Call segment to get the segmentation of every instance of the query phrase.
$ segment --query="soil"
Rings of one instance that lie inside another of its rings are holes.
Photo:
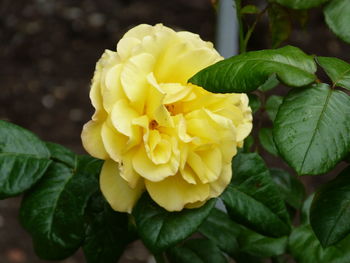
[[[0,5],[0,118],[17,124],[31,130],[44,140],[62,144],[78,153],[84,153],[80,140],[81,126],[91,118],[92,110],[88,96],[90,80],[97,60],[105,49],[114,49],[117,42],[128,29],[141,23],[155,24],[162,23],[177,30],[186,30],[198,33],[203,39],[213,41],[215,30],[215,12],[209,0],[149,0],[145,1],[137,0],[63,0],[59,1],[49,0],[1,0]],[[0,201],[0,263],[42,263],[50,261],[39,260],[34,253],[30,237],[19,224],[18,213],[21,197],[17,197]],[[350,48],[335,37],[325,26],[320,10],[314,10],[310,17],[310,22],[304,30],[299,25],[292,33],[292,37],[289,43],[300,47],[310,53],[327,56],[335,56],[350,61]],[[263,21],[262,26],[257,29],[250,44],[250,49],[269,48],[267,22]],[[120,262],[145,262],[148,254],[139,243],[131,247]],[[60,262],[69,263],[85,262],[81,252],[79,252],[72,257]],[[272,156],[265,155],[269,162],[280,165]],[[306,183],[311,182],[310,190],[318,185],[305,178]],[[256,1],[259,5],[263,1]]]

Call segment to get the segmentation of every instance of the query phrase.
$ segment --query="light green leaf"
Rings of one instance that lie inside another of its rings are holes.
[[[291,19],[286,9],[279,5],[275,4],[271,4],[268,9],[269,25],[271,34],[272,46],[274,48],[279,47],[283,42],[289,38],[292,28]]]
[[[32,235],[35,250],[39,257],[50,260],[56,260],[66,258],[75,252],[80,246],[85,236],[85,228],[84,213],[89,197],[99,189],[98,176],[102,161],[86,156],[82,156],[75,162],[77,165],[74,169],[59,162],[52,163],[42,179],[23,199],[20,211],[20,219],[23,226]]]
[[[211,92],[225,93],[240,92],[246,93],[254,90],[265,83],[271,75],[276,74],[278,80],[287,85],[293,87],[298,87],[305,86],[315,81],[316,66],[312,56],[308,56],[299,49],[291,46],[287,46],[279,49],[265,50],[248,52],[219,62],[202,70],[192,77],[189,82],[200,86]]]
[[[331,30],[340,38],[344,41],[348,43],[350,43],[350,26],[349,28],[350,20],[350,2],[347,0],[332,0],[324,9],[324,13],[326,22]]]
[[[339,86],[347,89],[350,90],[350,64],[349,64],[342,60],[336,58],[328,57],[318,57],[317,60],[320,65],[331,79],[333,83],[333,86]]]
[[[279,108],[283,101],[283,97],[281,96],[272,95],[267,99],[265,107],[267,113],[270,119],[274,122],[275,119]]]
[[[133,214],[135,219],[138,232],[145,245],[154,253],[158,253],[184,240],[196,231],[198,228],[207,217],[214,206],[216,201],[215,199],[209,200],[206,204],[199,208],[193,209],[185,209],[179,212],[170,212],[160,207],[145,193],[140,199],[133,210]]]
[[[262,146],[266,151],[275,156],[278,156],[278,151],[273,140],[272,132],[272,128],[261,128],[259,132],[259,139]]]
[[[345,157],[349,150],[350,146],[350,96],[341,91],[335,90],[324,84],[319,84],[311,87],[299,90],[294,90],[289,93],[280,107],[274,125],[274,140],[281,156],[285,159],[288,164],[300,175],[315,175],[325,173],[332,169],[337,163]]]
[[[273,181],[269,172],[260,156],[255,153],[240,153],[234,158],[233,165],[233,171],[234,177],[230,185],[221,197],[227,207],[229,215],[233,220],[262,234],[273,237],[280,237],[288,234],[290,230],[290,219],[281,195],[277,186]]]
[[[268,91],[274,88],[279,84],[279,80],[277,78],[276,74],[273,74],[270,76],[269,77],[265,83],[261,85],[258,89],[264,92]]]
[[[258,14],[260,11],[258,7],[254,5],[245,5],[247,6],[242,7],[241,11],[240,9],[241,14]]]
[[[326,184],[316,193],[310,211],[310,223],[316,235],[323,247],[327,247],[338,242],[350,233],[350,224],[349,226],[350,218],[350,167],[341,173],[337,178]]]
[[[20,194],[33,186],[43,175],[51,162],[50,159],[50,154],[44,143],[34,134],[16,125],[0,120],[0,199],[2,199]]]
[[[330,0],[273,0],[276,2],[287,7],[294,9],[308,9],[316,7],[321,5],[325,3]]]

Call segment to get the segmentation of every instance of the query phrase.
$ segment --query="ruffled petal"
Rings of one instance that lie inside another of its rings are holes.
[[[88,153],[93,156],[100,159],[107,159],[108,155],[104,147],[104,145],[102,139],[101,132],[103,124],[102,122],[98,122],[91,120],[83,126],[83,128],[81,136],[83,146]]]

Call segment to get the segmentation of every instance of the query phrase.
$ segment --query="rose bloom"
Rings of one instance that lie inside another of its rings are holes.
[[[129,30],[118,43],[115,51],[106,50],[97,63],[91,87],[90,96],[95,112],[91,119],[83,128],[82,139],[85,149],[93,156],[105,160],[100,177],[100,185],[103,194],[114,210],[122,212],[130,212],[142,193],[146,190],[156,203],[169,211],[179,211],[185,208],[199,207],[211,198],[219,196],[230,182],[232,176],[231,165],[232,158],[252,129],[252,117],[246,94],[213,94],[200,87],[187,82],[189,78],[202,69],[223,59],[213,47],[212,43],[201,40],[198,35],[188,32],[177,32],[160,24],[153,26],[143,24]]]

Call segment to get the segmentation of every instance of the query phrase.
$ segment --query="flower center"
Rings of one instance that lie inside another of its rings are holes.
[[[171,115],[173,116],[176,115],[175,112],[175,105],[171,104],[167,104],[169,105],[165,105],[166,108],[170,114]]]
[[[158,124],[156,120],[152,120],[151,122],[150,120],[149,127],[152,131],[153,130],[157,128],[158,126]]]

